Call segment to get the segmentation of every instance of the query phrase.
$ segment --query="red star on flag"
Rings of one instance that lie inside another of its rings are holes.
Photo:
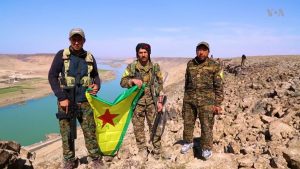
[[[106,123],[108,123],[114,126],[116,125],[114,124],[113,119],[117,116],[119,115],[117,114],[110,114],[109,109],[106,109],[105,113],[102,115],[98,117],[101,121],[102,119],[103,125],[102,123],[102,128],[104,127]]]

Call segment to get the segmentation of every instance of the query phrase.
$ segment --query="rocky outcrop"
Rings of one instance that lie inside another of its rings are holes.
[[[298,164],[300,151],[298,148],[288,145],[292,140],[300,138],[300,120],[299,116],[300,112],[300,97],[299,93],[300,87],[300,57],[296,56],[292,57],[257,57],[249,58],[245,67],[240,67],[238,60],[234,59],[225,63],[224,69],[225,73],[224,85],[225,99],[222,106],[224,111],[224,115],[218,116],[216,118],[214,129],[214,148],[216,152],[235,155],[235,159],[238,164],[238,168],[299,168]],[[168,95],[171,95],[168,109],[172,115],[172,120],[177,122],[169,122],[173,126],[182,125],[181,110],[181,102],[183,94],[183,84],[178,84],[168,88]],[[196,129],[194,133],[201,134],[200,129]],[[177,132],[182,134],[182,128]],[[196,121],[196,126],[199,125]]]
[[[33,169],[32,162],[33,159],[34,161],[34,154],[31,153],[21,148],[20,144],[17,143],[12,141],[0,141],[0,168],[4,168],[23,169]]]

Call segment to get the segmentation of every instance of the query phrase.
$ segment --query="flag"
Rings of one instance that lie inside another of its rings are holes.
[[[92,108],[94,112],[94,118],[96,125],[96,133],[97,141],[101,151],[104,155],[108,155],[113,156],[119,149],[121,145],[131,119],[132,118],[133,110],[139,98],[144,91],[145,85],[143,85],[140,90],[137,86],[133,86],[132,88],[128,89],[118,96],[113,103],[104,100],[96,96],[90,94],[86,91],[86,97]]]

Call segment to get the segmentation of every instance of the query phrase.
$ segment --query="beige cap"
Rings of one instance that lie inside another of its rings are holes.
[[[203,41],[199,43],[198,43],[196,47],[196,49],[200,47],[202,45],[208,48],[208,50],[210,50],[209,45],[207,42]]]
[[[71,31],[69,33],[69,38],[70,38],[76,34],[78,34],[84,38],[85,40],[85,36],[84,31],[80,28],[75,28],[71,29]]]

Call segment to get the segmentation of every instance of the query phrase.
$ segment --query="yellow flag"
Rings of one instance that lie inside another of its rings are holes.
[[[94,118],[96,125],[96,133],[98,144],[102,153],[105,155],[113,156],[119,149],[121,145],[129,124],[132,117],[133,110],[139,98],[144,90],[145,85],[144,84],[140,90],[137,86],[131,87],[133,88],[128,89],[118,96],[113,103],[111,103],[93,95],[91,95],[86,91],[86,96],[94,112]]]

